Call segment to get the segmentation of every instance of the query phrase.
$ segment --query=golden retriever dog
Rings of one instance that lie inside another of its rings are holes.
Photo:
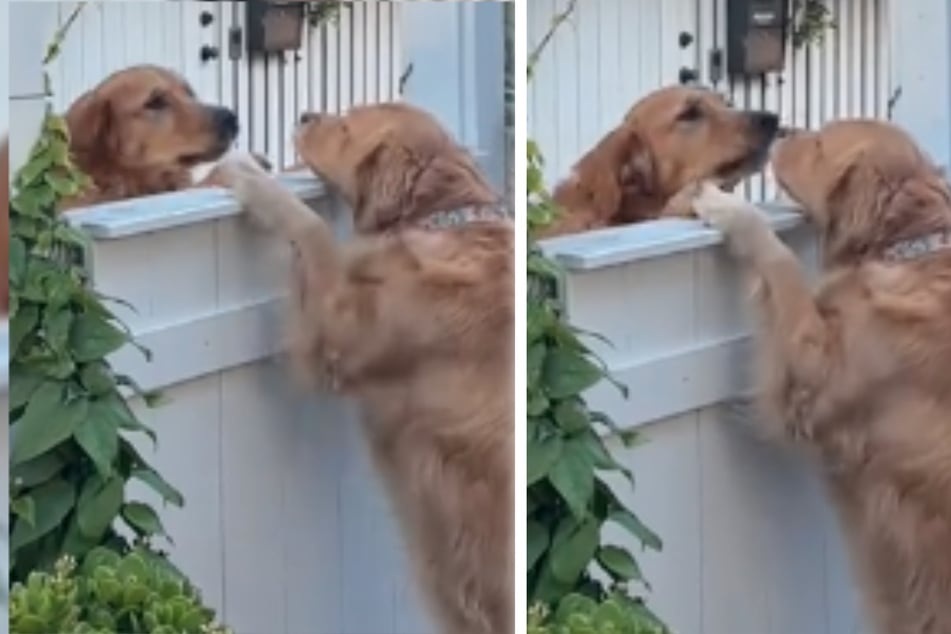
[[[700,216],[723,231],[734,253],[754,275],[762,330],[759,345],[763,365],[760,388],[766,428],[812,449],[839,513],[872,620],[880,634],[948,634],[951,630],[951,188],[905,132],[884,122],[855,120],[830,123],[819,131],[794,134],[777,142],[772,161],[778,181],[817,228],[823,248],[823,273],[819,289],[811,292],[796,257],[773,233],[755,207],[708,184],[693,203]]]
[[[362,406],[363,424],[371,451],[397,513],[421,587],[443,634],[510,634],[513,630],[513,436],[514,432],[513,349],[513,226],[499,200],[473,161],[425,111],[397,103],[355,107],[346,115],[305,114],[295,136],[297,150],[307,164],[352,207],[357,237],[347,244],[338,243],[324,220],[246,159],[221,161],[218,170],[256,222],[290,244],[295,258],[290,353],[303,372],[352,397]]]
[[[778,118],[774,113],[740,111],[731,107],[720,94],[704,88],[677,85],[666,87],[649,94],[632,107],[621,124],[609,132],[575,164],[569,176],[557,185],[552,197],[562,213],[540,236],[548,237],[669,216],[684,216],[692,213],[688,199],[673,200],[676,194],[692,183],[709,179],[731,186],[760,169],[767,158],[769,147],[780,126]]]
[[[229,150],[239,131],[237,116],[229,109],[199,102],[187,81],[171,71],[157,66],[140,65],[115,72],[73,103],[65,115],[71,138],[71,151],[77,166],[93,180],[93,188],[62,204],[63,209],[184,189],[196,184],[192,171],[199,165],[216,160]],[[212,179],[198,184],[216,185]]]

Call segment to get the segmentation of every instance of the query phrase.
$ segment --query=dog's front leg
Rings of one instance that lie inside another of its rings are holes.
[[[739,197],[726,193],[711,185],[703,185],[694,199],[694,209],[703,220],[722,231],[732,252],[754,275],[758,284],[758,303],[761,311],[764,331],[761,347],[766,356],[767,369],[776,384],[769,387],[779,401],[780,412],[793,435],[810,438],[814,432],[813,426],[820,412],[816,411],[821,405],[818,396],[826,382],[825,377],[834,370],[836,337],[834,330],[821,315],[797,257],[775,234],[757,207]]]

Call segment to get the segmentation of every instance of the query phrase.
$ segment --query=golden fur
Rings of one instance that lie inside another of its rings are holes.
[[[810,292],[795,256],[776,237],[753,206],[707,185],[694,204],[700,215],[724,231],[733,250],[756,277],[762,330],[759,346],[763,361],[761,392],[766,427],[812,449],[839,512],[872,621],[880,634],[949,634],[951,626],[951,250],[935,251],[912,260],[896,261],[883,256],[898,241],[951,228],[951,192],[948,185],[905,133],[885,122],[841,120],[814,132],[797,134],[777,143],[773,163],[777,178],[819,230],[824,250],[823,280],[817,292]]]
[[[73,103],[65,115],[71,138],[71,152],[77,164],[93,181],[92,188],[62,205],[63,209],[183,189],[194,186],[191,169],[197,165],[218,159],[229,149],[238,132],[237,116],[228,109],[199,102],[188,84],[173,72],[159,67],[142,65],[128,68],[113,74]],[[213,179],[200,184],[215,185]]]
[[[719,94],[703,88],[680,86],[669,86],[649,94],[632,107],[621,124],[609,132],[575,164],[569,177],[558,184],[553,195],[562,212],[553,224],[541,234],[546,237],[664,217],[691,214],[689,200],[671,202],[673,197],[691,183],[712,178],[731,186],[760,168],[770,143],[778,129],[778,118],[772,113],[738,111],[729,106]]]
[[[450,229],[430,230],[413,226],[435,213],[465,206],[496,205],[498,199],[470,159],[428,114],[407,105],[385,104],[353,108],[347,115],[308,115],[296,134],[297,149],[305,161],[352,206],[358,237],[348,244],[338,244],[322,219],[248,162],[222,162],[221,173],[256,220],[292,244],[296,260],[291,353],[305,374],[328,378],[337,389],[356,398],[363,409],[364,426],[374,459],[397,512],[422,589],[443,634],[507,634],[513,632],[513,407],[513,229],[507,220],[473,223]]]

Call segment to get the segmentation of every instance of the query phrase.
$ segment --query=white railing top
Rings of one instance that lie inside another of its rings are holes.
[[[198,223],[239,214],[242,206],[225,188],[196,188],[176,192],[118,201],[72,210],[63,216],[73,225],[80,228],[95,240],[119,239],[128,236]],[[276,178],[300,199],[310,200],[323,196],[328,192],[322,182],[309,171],[279,173]]]
[[[616,227],[544,240],[539,243],[542,250],[569,271],[589,271],[706,247],[723,242],[722,233],[704,225],[701,221],[693,219],[664,219],[621,227]],[[803,217],[791,203],[759,203],[775,230],[784,230],[795,227],[803,222]]]

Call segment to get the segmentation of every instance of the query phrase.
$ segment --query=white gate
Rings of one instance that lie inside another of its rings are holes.
[[[244,45],[231,46],[231,33],[240,33],[242,42],[246,41],[246,2],[170,2],[161,0],[90,2],[80,15],[50,72],[55,104],[61,110],[112,72],[140,62],[162,65],[183,72],[200,98],[235,109],[242,126],[238,147],[265,153],[278,168],[297,162],[290,141],[292,128],[302,111],[341,111],[354,104],[396,99],[400,94],[400,3],[388,2],[344,2],[332,22],[305,26],[301,50],[250,58]],[[77,3],[61,2],[58,9],[60,23],[67,18]]]
[[[572,164],[609,129],[618,124],[628,109],[643,95],[661,86],[679,82],[684,71],[696,73],[697,80],[726,94],[741,108],[775,110],[788,125],[813,126],[833,118],[848,116],[887,116],[892,95],[889,0],[827,0],[827,5],[837,26],[819,44],[795,49],[788,44],[785,72],[745,81],[726,80],[715,73],[714,53],[726,47],[726,0],[579,0],[570,20],[559,29],[542,56],[529,92],[529,136],[537,141],[547,160],[547,178],[550,184],[567,174]],[[569,0],[530,0],[528,47],[533,47],[549,29],[552,16],[564,10]],[[746,193],[757,199],[769,199],[776,193],[767,174],[750,179]],[[685,33],[690,35],[691,43],[682,46],[681,37]]]

